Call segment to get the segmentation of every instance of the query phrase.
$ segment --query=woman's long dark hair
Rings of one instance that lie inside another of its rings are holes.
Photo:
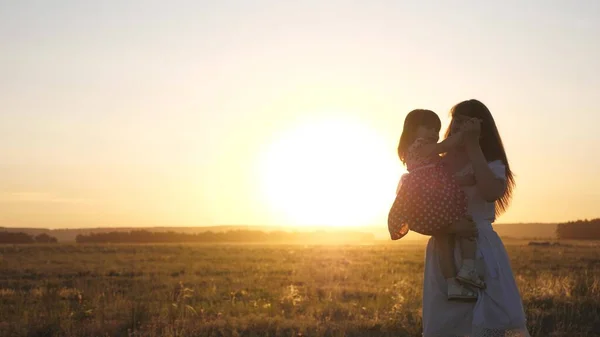
[[[506,188],[503,194],[496,202],[496,214],[497,216],[505,212],[510,204],[512,197],[513,191],[516,186],[513,173],[511,170],[501,138],[490,110],[481,102],[474,99],[470,99],[459,103],[452,108],[450,112],[453,119],[456,116],[465,116],[474,118],[482,119],[480,145],[487,162],[498,160],[502,161],[506,168]],[[446,129],[445,139],[451,134],[451,125]]]
[[[432,129],[436,129],[439,134],[441,127],[441,122],[438,116],[432,110],[416,109],[410,112],[409,112],[405,119],[403,128],[398,147],[398,154],[400,159],[403,164],[406,164],[406,157],[408,149],[412,143],[416,140],[418,128],[422,126]]]

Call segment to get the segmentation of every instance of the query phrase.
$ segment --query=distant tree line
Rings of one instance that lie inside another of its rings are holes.
[[[346,233],[312,232],[288,232],[280,231],[268,232],[249,230],[235,230],[224,232],[206,232],[194,234],[171,232],[152,232],[144,230],[136,230],[138,231],[120,232],[92,233],[85,235],[76,235],[76,243],[170,243],[191,242],[204,243],[237,242],[241,243],[266,242],[303,242],[307,243],[322,242],[371,242],[374,238],[373,234],[367,233],[350,232]]]
[[[570,222],[565,223],[561,223],[557,225],[556,234],[559,240],[560,239],[587,240],[600,240],[600,219],[594,219],[590,220],[581,220]]]
[[[45,243],[57,243],[58,241],[56,238],[44,233],[35,236],[21,232],[11,232],[5,231],[0,233],[0,244],[22,244]]]

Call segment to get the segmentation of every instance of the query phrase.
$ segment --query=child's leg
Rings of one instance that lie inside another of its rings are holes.
[[[474,262],[475,258],[476,248],[476,242],[475,238],[460,238],[459,242],[461,251],[462,263],[470,267],[474,268],[475,266]]]
[[[472,286],[483,289],[486,287],[485,283],[479,276],[476,270],[475,265],[475,254],[477,246],[475,238],[461,238],[459,242],[462,258],[462,265],[456,279],[462,283],[465,283]]]
[[[475,268],[475,257],[477,245],[475,237],[461,237],[459,240],[459,244],[461,252],[461,257],[463,266],[467,265],[466,266],[473,269]],[[477,226],[473,222],[473,227]]]
[[[440,266],[442,274],[446,279],[454,278],[457,273],[456,267],[454,261],[454,246],[455,240],[454,236],[450,235],[440,235],[435,237],[435,242],[438,253]]]
[[[441,235],[439,236],[435,236],[436,247],[439,258],[439,261],[442,274],[446,280],[447,284],[447,295],[449,300],[473,301],[477,299],[477,293],[474,292],[462,286],[456,279],[457,273],[454,259],[455,235]]]

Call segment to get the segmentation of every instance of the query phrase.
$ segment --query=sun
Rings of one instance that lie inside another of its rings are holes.
[[[397,161],[389,150],[389,144],[365,123],[355,120],[341,118],[308,123],[284,132],[267,147],[260,160],[260,184],[264,198],[270,210],[287,225],[299,226],[355,227],[369,225],[386,215],[390,205],[390,196],[395,190],[395,184],[398,178]]]

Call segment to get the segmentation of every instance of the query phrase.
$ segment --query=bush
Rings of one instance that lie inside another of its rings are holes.
[[[58,242],[56,238],[44,233],[38,235],[34,237],[26,233],[20,232],[11,232],[5,231],[0,233],[0,244],[22,244],[45,243],[56,243]]]

